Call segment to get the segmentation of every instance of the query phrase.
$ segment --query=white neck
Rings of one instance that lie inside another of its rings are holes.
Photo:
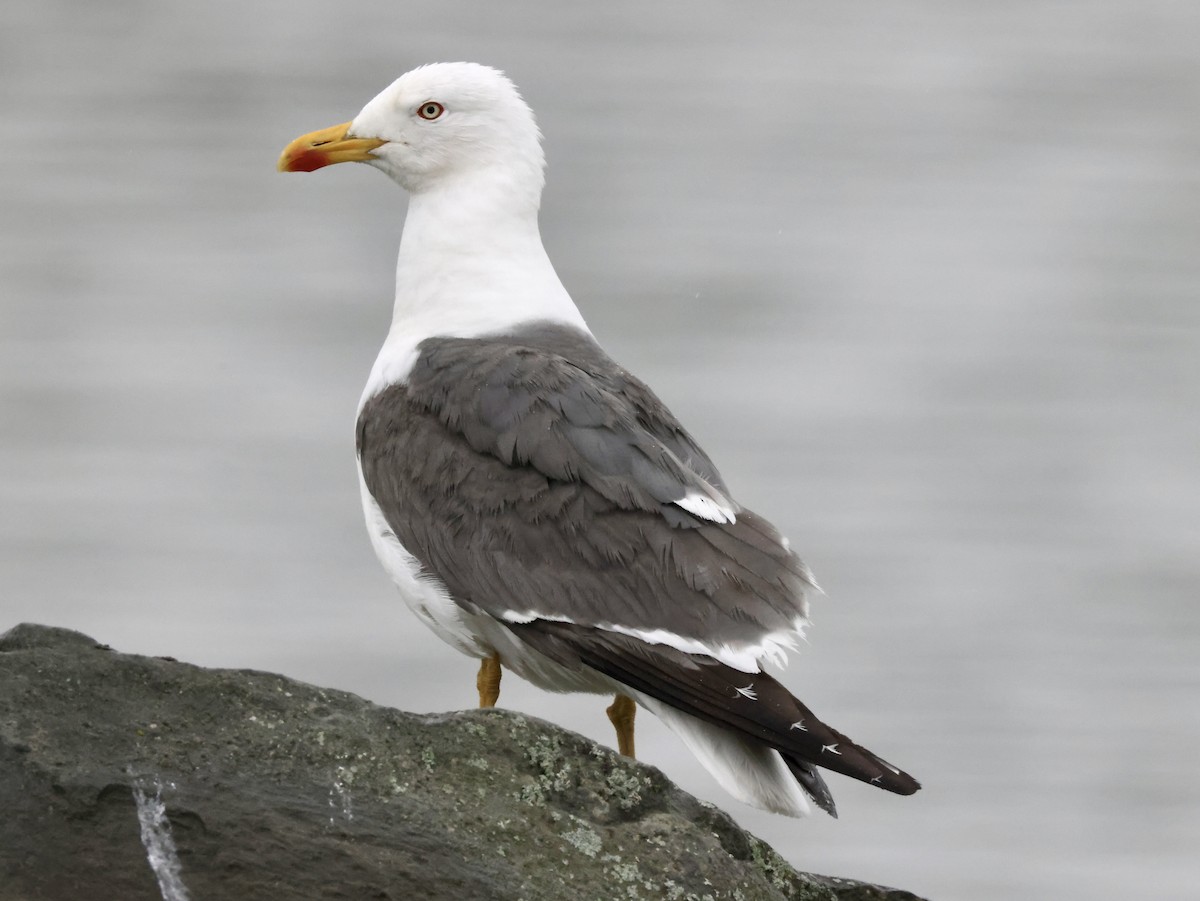
[[[412,195],[398,255],[395,305],[390,331],[373,369],[362,402],[387,386],[405,380],[417,356],[417,345],[426,338],[438,336],[474,337],[500,331],[525,322],[545,320],[571,325],[587,332],[586,324],[554,270],[542,244],[537,219],[540,184],[535,191],[483,173]]]

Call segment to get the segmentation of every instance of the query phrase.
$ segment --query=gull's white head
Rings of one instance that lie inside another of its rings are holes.
[[[543,183],[544,157],[534,115],[513,84],[501,71],[475,63],[428,64],[406,73],[371,100],[351,122],[299,137],[286,148],[278,163],[280,171],[311,171],[341,161],[362,161],[382,170],[413,194],[442,190],[459,184],[502,179],[532,196],[536,206]]]
[[[299,137],[284,150],[277,167],[282,171],[312,171],[339,162],[358,161],[382,170],[411,193],[396,267],[396,295],[392,327],[365,394],[405,377],[421,340],[434,335],[476,336],[506,330],[524,322],[548,321],[566,324],[586,332],[586,325],[546,255],[537,222],[544,177],[544,157],[534,116],[509,79],[498,70],[472,63],[442,63],[423,66],[403,75],[370,101],[352,121]]]

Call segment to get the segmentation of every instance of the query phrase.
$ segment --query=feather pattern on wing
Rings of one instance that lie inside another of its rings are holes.
[[[406,383],[388,386],[364,405],[358,425],[358,448],[365,484],[404,547],[447,584],[453,598],[503,620],[538,618],[679,637],[681,648],[754,649],[767,640],[789,643],[808,612],[804,593],[814,588],[809,572],[770,523],[730,501],[717,469],[650,390],[607,357],[588,335],[564,327],[540,326],[517,335],[475,339],[427,339]],[[679,506],[679,500],[696,493],[731,511],[729,521],[713,521]]]

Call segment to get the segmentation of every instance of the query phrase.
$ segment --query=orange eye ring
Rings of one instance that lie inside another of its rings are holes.
[[[445,109],[443,105],[435,101],[426,101],[417,108],[417,115],[423,119],[432,121],[438,118],[444,113]]]

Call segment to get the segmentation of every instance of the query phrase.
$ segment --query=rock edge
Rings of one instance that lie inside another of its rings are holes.
[[[0,843],[0,901],[73,901],[79,897],[136,899],[429,899],[534,901],[630,898],[825,901],[920,901],[912,893],[797,872],[767,845],[739,828],[727,814],[682,792],[660,772],[548,723],[500,709],[421,716],[375,705],[354,695],[251,670],[210,670],[164,658],[120,654],[72,630],[23,623],[0,636]]]

